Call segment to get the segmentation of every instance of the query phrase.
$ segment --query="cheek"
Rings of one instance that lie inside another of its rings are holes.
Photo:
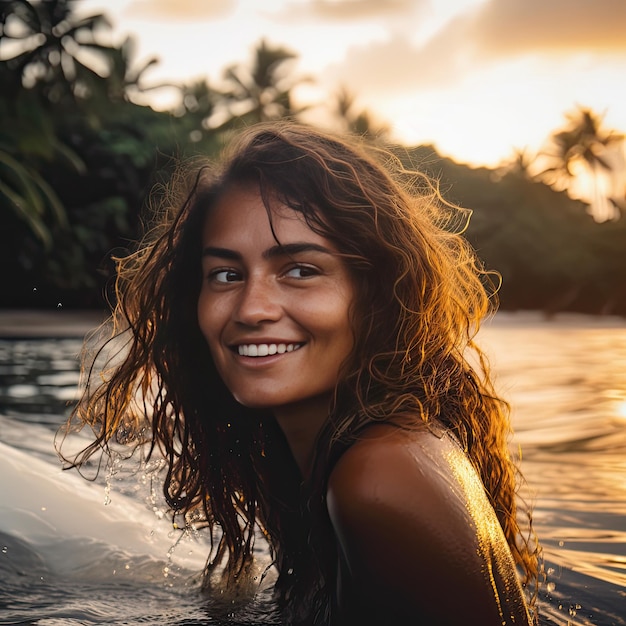
[[[199,328],[207,343],[212,353],[214,353],[214,347],[219,334],[220,322],[219,310],[210,299],[205,296],[201,293],[198,300],[197,313],[197,319]]]
[[[347,298],[341,298],[336,302],[334,306],[317,312],[315,318],[320,325],[320,329],[326,336],[331,345],[329,346],[338,353],[343,353],[344,357],[351,351],[354,343],[354,332],[352,320],[351,299]]]

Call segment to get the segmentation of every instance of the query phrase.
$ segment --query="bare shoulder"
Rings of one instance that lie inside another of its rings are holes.
[[[366,470],[375,464],[379,470],[382,461],[386,467],[389,462],[390,469],[395,468],[397,464],[407,463],[418,466],[427,463],[434,458],[440,458],[452,450],[453,444],[443,431],[431,430],[425,425],[414,430],[408,430],[385,424],[379,424],[370,427],[362,434],[358,441],[345,451],[333,471],[333,478],[347,478],[355,470]]]
[[[339,460],[329,478],[328,503],[331,519],[339,525],[345,524],[362,527],[377,515],[410,518],[412,530],[419,529],[424,533],[432,524],[440,532],[446,527],[456,536],[472,535],[474,523],[466,505],[469,497],[473,500],[485,498],[481,483],[463,452],[450,436],[423,428],[409,431],[388,425],[377,425],[367,430],[363,437],[345,452]]]
[[[479,478],[465,454],[451,436],[425,428],[409,431],[386,425],[376,425],[342,455],[329,477],[327,496],[328,512],[353,583],[364,597],[376,595],[396,607],[401,606],[407,616],[422,615],[431,616],[434,623],[463,623],[470,614],[481,624],[528,623],[528,616],[510,552],[502,531]],[[463,607],[462,614],[447,601],[451,596],[455,598],[455,607]]]

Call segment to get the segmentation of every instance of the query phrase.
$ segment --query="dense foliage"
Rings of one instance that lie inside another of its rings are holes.
[[[502,308],[510,310],[525,309],[539,309],[551,314],[565,310],[590,313],[626,315],[626,219],[609,220],[599,223],[590,215],[588,205],[529,176],[525,170],[513,167],[497,171],[484,168],[470,168],[439,156],[428,146],[407,151],[412,163],[417,164],[437,178],[446,197],[453,202],[472,209],[472,215],[466,235],[487,267],[499,271],[502,282],[499,294]]]
[[[217,89],[205,82],[179,86],[181,104],[170,112],[158,112],[133,100],[145,87],[145,73],[156,60],[134,67],[131,39],[117,46],[103,45],[101,34],[111,28],[104,15],[78,17],[70,0],[10,0],[0,4],[0,259],[5,275],[0,307],[103,307],[113,272],[112,255],[122,254],[140,236],[142,211],[154,185],[167,177],[177,159],[199,153],[214,155],[236,125],[300,114],[293,106],[292,90],[300,80],[291,73],[292,52],[260,42],[251,65],[234,65],[225,69],[223,87]],[[506,309],[542,309],[548,313],[565,310],[626,315],[626,219],[613,219],[598,223],[589,215],[588,206],[567,196],[560,171],[568,175],[575,158],[595,167],[610,167],[601,157],[600,148],[616,141],[620,136],[601,133],[595,115],[583,109],[579,124],[554,132],[552,160],[542,175],[531,176],[521,162],[504,170],[474,169],[442,157],[428,146],[398,149],[401,158],[439,178],[446,198],[474,211],[467,236],[487,266],[502,274],[501,306]],[[344,91],[338,94],[335,114],[344,128],[382,140],[385,128],[375,126],[368,112],[354,110],[354,98]]]

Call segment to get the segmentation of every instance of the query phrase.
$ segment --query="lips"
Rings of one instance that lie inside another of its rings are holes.
[[[292,352],[300,348],[304,344],[300,343],[252,343],[248,344],[237,344],[234,348],[240,356],[255,357],[262,357]]]

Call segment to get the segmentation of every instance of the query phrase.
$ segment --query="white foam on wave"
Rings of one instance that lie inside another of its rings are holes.
[[[160,519],[142,503],[117,492],[111,502],[105,505],[105,495],[102,485],[92,484],[78,476],[31,454],[0,442],[0,532],[21,539],[38,552],[51,572],[91,578],[128,574],[136,576],[140,571],[149,578],[178,573],[190,574],[201,571],[206,560],[207,546],[192,537],[186,536],[171,550],[180,538],[180,531],[174,531],[167,519]]]

